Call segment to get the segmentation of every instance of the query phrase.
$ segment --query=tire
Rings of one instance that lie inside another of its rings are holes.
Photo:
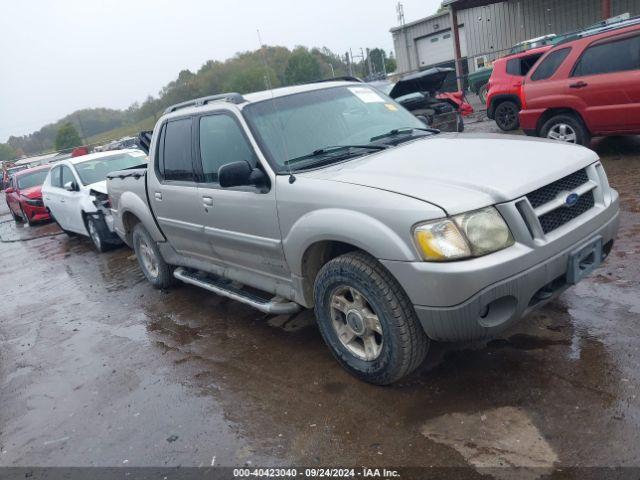
[[[488,89],[489,88],[488,84],[484,84],[478,91],[478,96],[483,105],[486,105],[487,101]]]
[[[23,223],[23,219],[20,216],[16,215],[14,211],[9,207],[10,212],[12,216],[12,217],[16,224],[19,223]]]
[[[459,113],[458,112],[458,117],[457,132],[460,133],[464,132],[464,121],[463,116]]]
[[[376,260],[363,252],[356,252],[343,255],[330,261],[322,267],[316,278],[314,287],[315,305],[314,310],[322,337],[340,364],[354,376],[366,382],[379,385],[391,384],[412,372],[422,363],[428,351],[429,341],[419,322],[411,302],[395,278]]]
[[[28,216],[24,211],[24,210],[21,204],[20,207],[21,216],[24,222],[26,222],[30,227],[34,225],[34,224]]]
[[[516,103],[511,101],[502,101],[496,108],[494,114],[495,121],[499,128],[504,131],[513,131],[519,127],[519,119],[518,114],[520,109]]]
[[[132,239],[135,253],[141,269],[148,281],[157,289],[165,289],[170,287],[177,282],[173,275],[173,268],[165,262],[158,248],[156,243],[140,222],[134,226]]]
[[[86,226],[89,236],[98,252],[102,253],[114,248],[114,245],[112,241],[113,235],[108,230],[103,220],[97,219],[90,215],[86,215]]]
[[[589,146],[591,141],[591,136],[581,120],[570,114],[561,114],[553,117],[544,123],[540,131],[540,136],[545,138],[577,144],[585,146]]]

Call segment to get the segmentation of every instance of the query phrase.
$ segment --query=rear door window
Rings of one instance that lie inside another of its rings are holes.
[[[564,48],[559,50],[551,52],[538,66],[532,75],[530,79],[534,81],[547,79],[553,76],[564,61],[570,52],[572,48]]]
[[[572,73],[572,77],[612,73],[640,69],[640,36],[620,39],[605,43],[598,44],[588,47],[584,52],[578,61]]]
[[[164,127],[160,138],[159,169],[164,180],[181,181],[194,181],[192,155],[191,118],[178,119],[180,120],[169,121]]]

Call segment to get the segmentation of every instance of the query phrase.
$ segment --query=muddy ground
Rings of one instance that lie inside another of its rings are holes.
[[[15,226],[6,213],[0,217],[0,280],[3,294],[0,315],[0,466],[206,466],[210,465],[457,466],[473,470],[487,466],[516,465],[546,469],[570,466],[640,466],[640,138],[612,138],[594,143],[609,174],[611,184],[621,192],[622,227],[612,255],[598,272],[494,341],[477,345],[433,345],[430,358],[413,376],[389,388],[375,387],[355,380],[339,367],[322,341],[311,314],[305,312],[293,318],[269,317],[241,304],[186,285],[167,291],[155,291],[144,279],[130,250],[124,248],[98,255],[87,238],[69,238],[53,225],[34,227]],[[493,131],[492,123],[468,124],[468,131]]]

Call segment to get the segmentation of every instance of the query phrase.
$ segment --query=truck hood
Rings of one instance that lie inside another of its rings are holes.
[[[304,173],[305,177],[370,187],[393,192],[425,201],[437,206],[452,215],[515,199],[580,169],[598,160],[598,156],[588,148],[541,139],[502,135],[441,134],[431,137],[426,137],[383,151],[326,168]]]
[[[108,181],[105,180],[90,184],[86,186],[91,190],[94,190],[100,193],[107,194],[107,182]]]

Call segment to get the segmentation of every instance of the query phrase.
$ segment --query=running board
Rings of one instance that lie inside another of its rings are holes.
[[[179,266],[174,272],[174,277],[183,282],[200,287],[222,296],[247,304],[260,311],[271,314],[280,315],[293,314],[300,310],[300,305],[294,302],[280,301],[281,297],[275,297],[271,299],[263,298],[234,285],[231,281],[205,274],[202,272],[187,269]]]

